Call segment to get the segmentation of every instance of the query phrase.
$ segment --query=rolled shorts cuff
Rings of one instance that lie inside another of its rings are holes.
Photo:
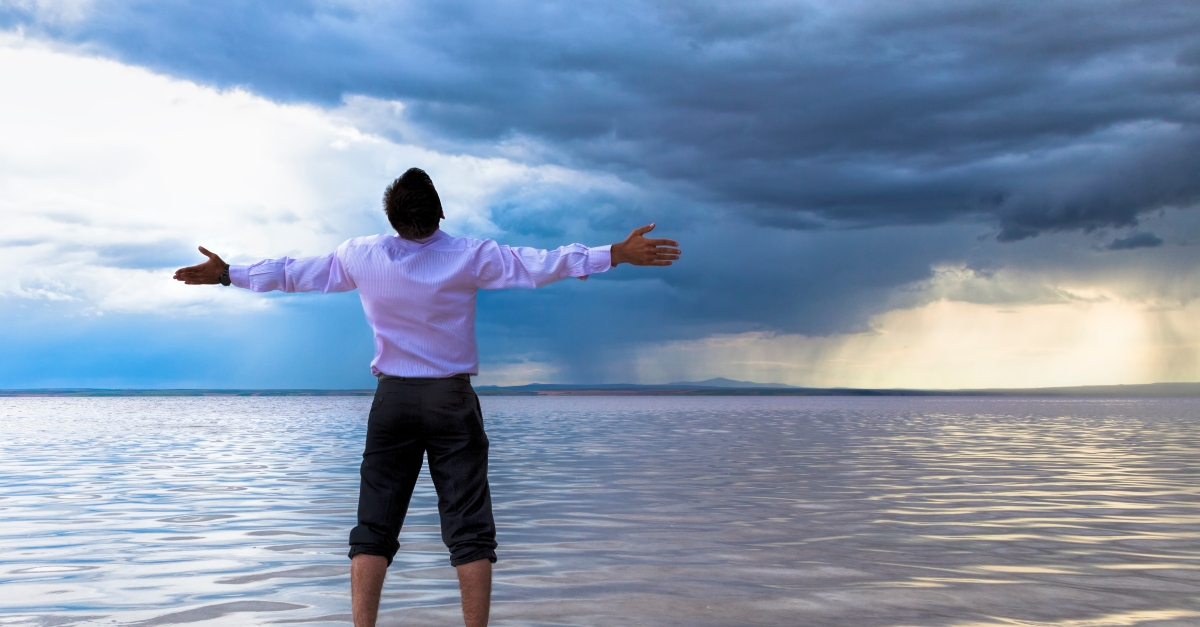
[[[452,555],[450,561],[452,566],[456,567],[462,565],[483,559],[487,559],[493,563],[497,562],[497,557],[494,549],[484,547],[480,547],[469,551],[465,551],[460,554],[456,554]]]
[[[385,548],[371,545],[352,545],[348,553],[348,558],[353,559],[355,555],[363,554],[381,556],[386,558],[389,568],[393,561],[396,551],[389,551]]]

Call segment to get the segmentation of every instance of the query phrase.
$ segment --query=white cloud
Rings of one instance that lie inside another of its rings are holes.
[[[509,159],[448,154],[358,130],[379,122],[380,111],[402,113],[402,105],[356,98],[337,110],[276,103],[245,91],[214,89],[11,34],[0,35],[0,74],[6,89],[0,104],[0,154],[0,261],[8,270],[0,280],[0,297],[77,301],[85,311],[181,311],[220,299],[226,306],[263,307],[268,302],[232,290],[198,289],[171,281],[171,269],[185,259],[203,260],[193,247],[201,244],[235,262],[276,256],[323,254],[348,237],[388,230],[379,202],[386,184],[409,166],[424,167],[437,182],[448,217],[446,229],[462,234],[496,235],[487,207],[499,197],[532,184],[582,189],[614,183],[557,167],[531,167]]]
[[[0,74],[6,93],[0,100],[0,293],[0,299],[62,301],[94,315],[109,311],[191,312],[217,301],[225,308],[270,307],[270,301],[242,291],[188,287],[170,280],[175,263],[200,258],[193,248],[200,243],[238,263],[269,256],[323,254],[348,237],[388,229],[379,207],[383,186],[409,166],[425,167],[438,184],[453,233],[499,236],[488,207],[509,197],[528,199],[544,190],[609,190],[627,196],[635,192],[614,178],[555,167],[525,165],[546,148],[521,140],[495,147],[490,158],[458,154],[404,123],[404,104],[354,96],[336,109],[276,103],[245,91],[214,89],[10,34],[0,36]],[[1100,254],[1067,246],[1058,254],[1050,236],[1006,246],[994,272],[951,263],[934,269],[929,279],[897,292],[891,310],[874,318],[872,332],[818,337],[753,333],[644,346],[636,359],[638,379],[653,382],[720,376],[818,386],[891,387],[989,387],[1127,383],[1200,378],[1197,271],[1193,256],[1200,228],[1192,224],[1195,235],[1154,251]],[[494,368],[493,383],[553,379],[551,362],[529,362]],[[1143,220],[1145,228],[1180,234],[1175,214]],[[32,3],[68,17],[81,3]],[[1157,265],[1171,258],[1169,273]],[[1036,245],[1038,254],[1020,255]]]

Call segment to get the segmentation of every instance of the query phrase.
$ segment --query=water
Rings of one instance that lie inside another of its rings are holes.
[[[684,626],[1040,626],[1073,627],[1199,625],[1200,612],[1200,399],[1110,400],[614,397],[483,398],[492,449],[491,476],[500,544],[493,613],[495,625]],[[343,625],[349,622],[347,532],[354,522],[357,472],[369,398],[206,398],[7,398],[0,401],[0,625]],[[455,579],[438,533],[435,498],[426,474],[420,482],[385,591],[382,625],[460,625]]]

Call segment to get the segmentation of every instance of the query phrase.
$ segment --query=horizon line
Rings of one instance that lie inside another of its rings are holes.
[[[1200,396],[1200,381],[1128,384],[1106,384],[1012,388],[881,388],[774,386],[749,382],[748,386],[718,386],[682,382],[663,384],[581,384],[533,383],[507,386],[483,385],[474,388],[483,396],[528,395],[678,395],[741,396],[1080,396]],[[0,397],[73,396],[77,397],[134,396],[363,396],[375,394],[372,388],[138,388],[43,387],[39,388],[0,388]]]

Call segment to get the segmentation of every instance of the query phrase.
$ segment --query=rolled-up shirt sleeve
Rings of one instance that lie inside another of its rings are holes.
[[[337,251],[323,256],[295,259],[288,257],[264,260],[248,265],[230,265],[229,272],[232,285],[258,292],[280,291],[289,292],[299,292],[318,291],[324,293],[349,291],[356,288],[354,282],[343,266],[339,258],[340,247]]]
[[[610,246],[590,248],[579,244],[573,244],[550,250],[522,247],[512,247],[499,244],[492,240],[483,240],[477,250],[474,262],[474,273],[477,287],[484,289],[521,288],[536,288],[569,277],[585,278],[590,275],[604,272],[611,268]]]

